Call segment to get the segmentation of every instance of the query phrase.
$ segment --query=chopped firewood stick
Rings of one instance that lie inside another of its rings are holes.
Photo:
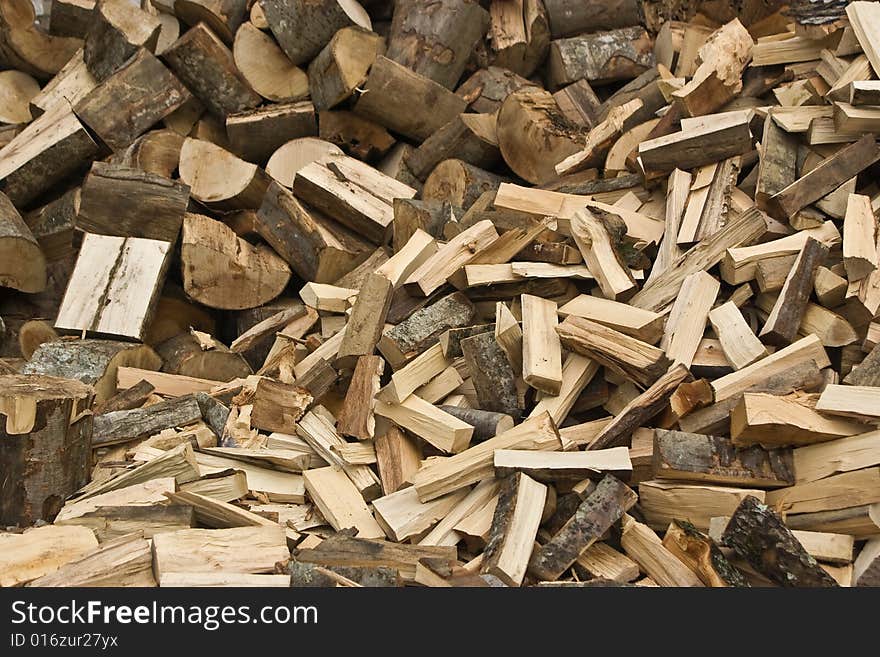
[[[523,370],[522,375],[525,382],[534,388],[551,395],[558,395],[562,382],[562,367],[560,339],[555,330],[557,324],[556,303],[532,295],[524,294],[521,298],[523,341]]]
[[[670,361],[690,367],[705,328],[709,311],[714,303],[720,288],[720,283],[713,277],[700,271],[685,278],[678,296],[672,306],[667,322],[661,345]]]
[[[362,496],[342,470],[334,467],[327,467],[308,470],[304,474],[305,488],[310,498],[320,510],[323,516],[337,531],[351,527],[357,530],[357,535],[363,538],[382,538],[385,534],[373,516]]]
[[[424,503],[419,501],[416,491],[413,487],[408,487],[374,500],[373,505],[376,519],[390,539],[401,542],[424,533],[451,511],[467,494],[466,490],[457,491]]]
[[[797,483],[793,486],[768,492],[767,497],[767,504],[776,509],[787,514],[812,513],[870,504],[880,502],[880,467],[871,467],[838,474],[816,481]]]
[[[527,450],[496,450],[494,457],[495,477],[504,477],[516,471],[522,472],[543,483],[566,482],[576,483],[587,478],[596,478],[602,473],[610,473],[621,479],[628,479],[633,469],[626,446],[604,450],[595,450],[583,452],[539,452]]]
[[[630,306],[625,303],[618,302],[591,295],[580,295],[559,307],[558,312],[563,317],[570,316],[579,317],[603,325],[649,344],[656,344],[663,334],[664,317],[660,314]]]
[[[780,487],[793,484],[795,479],[792,450],[784,449],[765,449],[755,446],[740,449],[729,438],[655,429],[653,465],[655,476],[659,478],[763,488]]]
[[[341,434],[353,437],[359,440],[372,440],[375,436],[375,419],[373,414],[374,398],[379,389],[380,379],[384,371],[385,363],[381,357],[372,355],[363,355],[358,358],[345,400],[337,420],[337,429]]]
[[[588,357],[605,366],[629,380],[633,381],[647,388],[668,370],[671,363],[662,350],[596,322],[572,315],[556,328],[564,348]]]
[[[377,400],[374,413],[392,421],[423,439],[442,451],[449,453],[456,454],[466,450],[473,434],[473,427],[413,394],[400,403],[388,403]]]
[[[625,445],[633,431],[659,413],[677,387],[692,377],[689,371],[683,364],[677,364],[669,369],[667,373],[660,377],[643,393],[639,395],[625,406],[608,425],[603,428],[588,445],[588,450],[603,449]]]
[[[732,547],[736,553],[758,570],[782,586],[807,586],[832,587],[836,585],[834,581],[807,552],[786,526],[779,516],[755,497],[747,496],[739,505],[727,525],[722,537],[723,544]]]
[[[767,355],[767,349],[754,334],[737,306],[729,301],[710,310],[708,317],[713,329],[718,337],[723,351],[734,370],[740,370],[754,363]]]
[[[611,475],[606,475],[589,497],[584,500],[572,516],[554,536],[550,541],[535,552],[529,565],[529,571],[546,580],[555,580],[576,561],[579,555],[596,541],[637,502],[637,494]]]
[[[640,569],[660,586],[683,587],[703,587],[702,581],[688,566],[667,549],[654,531],[646,525],[625,514],[623,518],[623,529],[621,537],[621,545],[626,555],[639,564]]]
[[[393,373],[390,382],[380,390],[376,398],[384,402],[398,404],[403,402],[419,388],[441,373],[452,364],[444,355],[439,341],[404,366]]]
[[[402,430],[387,422],[385,428],[378,428],[375,439],[375,445],[378,469],[383,491],[386,495],[395,492],[408,483],[415,472],[419,469],[421,460],[421,449],[415,439],[407,437]]]
[[[166,428],[184,426],[199,421],[201,417],[201,411],[194,397],[188,396],[179,397],[142,408],[115,411],[96,416],[93,428],[92,447],[105,446],[151,436]]]
[[[864,432],[866,428],[863,424],[844,418],[827,417],[794,399],[768,394],[746,392],[730,414],[730,429],[734,444],[739,447],[743,447],[758,444],[765,446],[807,445],[854,435]]]
[[[461,341],[461,349],[471,375],[476,395],[481,407],[488,411],[502,413],[517,419],[523,414],[517,389],[517,375],[512,368],[508,358],[500,345],[491,332],[485,332]]]
[[[836,415],[846,416],[858,419],[869,420],[880,417],[880,388],[869,386],[835,385],[829,385],[823,391],[816,404],[815,409],[821,412]]]
[[[571,233],[591,273],[596,277],[605,298],[612,300],[624,300],[632,296],[637,288],[629,269],[625,266],[609,232],[607,225],[603,222],[601,216],[587,209],[575,213],[571,220]]]
[[[876,247],[877,221],[874,214],[869,197],[857,194],[849,194],[843,228],[843,259],[848,281],[862,280],[878,267]]]
[[[547,494],[547,486],[537,482],[527,475],[520,472],[511,475],[502,480],[481,568],[481,572],[494,575],[510,586],[520,586],[528,568],[534,542],[542,518]]]

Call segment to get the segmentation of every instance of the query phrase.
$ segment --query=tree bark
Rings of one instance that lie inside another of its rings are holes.
[[[4,474],[0,482],[0,523],[27,526],[38,520],[52,521],[67,497],[87,482],[90,464],[92,428],[92,416],[89,412],[94,396],[94,388],[79,382],[50,376],[10,375],[0,377],[0,450],[0,465]]]

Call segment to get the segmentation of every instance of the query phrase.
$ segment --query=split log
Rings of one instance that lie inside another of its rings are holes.
[[[510,586],[520,586],[528,568],[533,545],[542,518],[547,494],[547,486],[539,483],[523,473],[516,473],[507,477],[502,481],[499,492],[499,496],[483,558],[481,572],[493,574]]]
[[[55,329],[90,332],[139,340],[143,339],[155,308],[169,263],[171,243],[153,240],[94,235],[87,232],[55,322]]]
[[[574,2],[570,0],[544,0],[553,38],[559,38],[587,32],[625,27],[642,23],[642,14],[639,4],[632,0],[619,0],[609,3],[591,1],[583,2]]]
[[[625,444],[633,430],[642,425],[660,411],[678,386],[691,377],[689,370],[684,365],[680,363],[672,367],[643,393],[639,395],[626,405],[622,411],[604,428],[598,434],[589,445],[587,449],[604,449]]]
[[[157,18],[124,0],[98,0],[95,6],[89,30],[85,37],[83,53],[83,58],[87,68],[99,82],[105,80],[118,69],[142,47],[154,53],[158,42],[161,24]]]
[[[367,506],[359,491],[341,470],[332,467],[309,469],[303,474],[307,493],[331,526],[338,531],[352,527],[357,530],[357,535],[363,538],[382,538],[384,533]]]
[[[663,546],[693,571],[707,587],[749,587],[748,581],[738,569],[732,565],[711,538],[686,521],[675,520],[670,525],[663,539]]]
[[[155,404],[142,408],[114,411],[100,415],[95,418],[91,443],[93,447],[107,446],[138,439],[147,438],[167,428],[180,427],[199,421],[201,417],[201,412],[198,404],[193,396],[183,396]]]
[[[425,181],[422,193],[422,198],[427,201],[441,201],[456,207],[467,209],[483,194],[498,188],[503,181],[502,177],[484,170],[458,159],[449,159],[441,162],[433,169]]]
[[[382,489],[386,495],[396,491],[409,483],[411,477],[419,468],[421,460],[421,449],[416,440],[408,437],[398,427],[389,424],[384,430],[378,430],[375,439],[375,445],[378,469],[382,485]]]
[[[784,486],[793,484],[795,473],[791,449],[763,449],[759,447],[738,448],[737,444],[726,438],[655,429],[653,462],[654,474],[659,478],[763,488]]]
[[[270,182],[269,178],[261,168],[238,158],[228,151],[210,142],[198,139],[186,138],[180,153],[180,179],[190,187],[193,198],[213,209],[225,211],[259,208]]]
[[[388,37],[388,58],[449,89],[455,87],[466,67],[471,52],[486,32],[489,22],[489,14],[474,0],[443,0],[424,12],[415,0],[406,0],[396,4]]]
[[[154,174],[96,161],[82,185],[76,226],[90,233],[176,242],[180,231],[189,198],[189,188],[185,185]]]
[[[228,115],[226,119],[226,131],[231,149],[249,162],[263,163],[291,138],[312,136],[318,133],[314,107],[309,101],[297,101],[284,104],[276,104]]]
[[[194,26],[203,21],[212,31],[223,39],[228,44],[232,44],[233,36],[237,34],[244,21],[247,11],[247,0],[173,0],[173,14],[187,25]]]
[[[554,165],[582,149],[584,141],[581,131],[564,116],[550,93],[535,87],[524,87],[508,95],[497,115],[497,141],[504,160],[517,175],[533,184],[543,184],[558,177]]]
[[[654,344],[662,337],[664,320],[662,315],[630,306],[624,303],[617,302],[590,295],[579,295],[578,297],[559,307],[558,311],[561,316],[570,316],[582,318],[608,327],[614,330],[649,344]]]
[[[338,30],[355,25],[371,30],[370,16],[356,0],[295,0],[291,2],[284,0],[264,0],[260,4],[269,28],[286,54],[295,65],[301,65],[315,58]]]
[[[645,524],[635,521],[632,517],[625,515],[623,521],[623,530],[621,538],[621,545],[627,555],[639,564],[641,570],[645,573],[660,586],[685,587],[698,587],[703,586],[702,582],[696,574],[663,545],[659,537]]]
[[[441,405],[437,408],[475,427],[471,442],[478,442],[486,440],[506,431],[514,426],[514,420],[512,416],[507,414],[480,409],[464,408],[448,405]]]
[[[65,103],[56,105],[32,122],[0,150],[0,188],[18,208],[31,203],[40,195],[69,176],[87,167],[89,160],[97,155],[99,148],[84,127]]]
[[[518,399],[516,376],[505,353],[491,332],[486,332],[462,340],[461,348],[470,373],[481,409],[502,414],[518,419],[523,414]],[[451,413],[474,426],[478,426],[458,413]]]
[[[667,371],[671,363],[662,350],[595,322],[572,315],[556,328],[564,347],[568,349],[589,357],[627,379],[646,387],[652,384]]]
[[[129,505],[105,506],[78,516],[64,520],[56,518],[55,525],[80,525],[93,530],[98,539],[102,544],[136,532],[149,539],[155,534],[162,532],[193,528],[196,524],[192,507],[178,506],[164,506],[160,504],[153,504],[148,506]]]
[[[312,101],[318,111],[329,109],[345,101],[366,81],[369,70],[376,58],[384,52],[384,42],[379,35],[360,27],[353,26],[338,30],[309,66],[309,89]]]
[[[245,22],[236,30],[233,48],[233,55],[236,66],[252,88],[264,98],[276,102],[292,102],[307,97],[309,92],[309,76],[290,61],[275,41],[250,22]]]
[[[422,180],[444,160],[457,159],[482,169],[490,169],[500,160],[495,127],[495,116],[487,114],[461,114],[438,130],[409,155],[404,159],[413,175]]]
[[[0,191],[0,264],[0,287],[8,287],[31,293],[42,291],[47,285],[46,260],[37,241],[13,204],[7,196]]]
[[[376,519],[387,536],[393,540],[402,542],[425,533],[435,524],[446,516],[466,495],[466,491],[459,491],[425,503],[419,502],[415,489],[408,487],[374,500],[373,507]]]
[[[155,350],[162,358],[164,371],[174,374],[218,381],[228,381],[249,376],[252,372],[250,367],[240,354],[232,352],[219,341],[197,331],[191,331],[174,337],[158,345]]]
[[[4,98],[0,103],[0,123],[11,124],[27,124],[33,119],[30,108],[30,102],[40,91],[39,83],[26,73],[19,71],[2,71],[0,75],[0,87],[3,91]]]
[[[880,349],[876,344],[869,354],[843,379],[843,383],[854,386],[876,386],[880,385]]]
[[[855,194],[849,194],[843,228],[843,258],[848,280],[853,281],[865,278],[878,267],[877,254],[875,246],[876,242],[877,223],[869,198],[863,195]]]
[[[159,129],[147,132],[132,143],[121,155],[118,163],[123,166],[138,169],[170,179],[179,166],[180,151],[185,138],[171,129]]]
[[[782,586],[815,587],[831,587],[836,585],[834,581],[806,551],[784,524],[779,516],[752,496],[748,496],[740,503],[724,531],[722,541],[759,571]]]
[[[116,341],[87,339],[83,340],[46,342],[38,348],[23,369],[21,373],[44,375],[77,380],[92,387],[95,392],[96,403],[103,403],[116,394],[117,374],[118,367],[135,367],[147,370],[158,370],[163,360],[148,346]]]
[[[553,451],[561,448],[559,435],[548,413],[529,419],[501,434],[441,461],[428,461],[412,476],[412,482],[418,492],[420,501],[427,501],[482,480],[493,473],[493,456],[496,449],[531,449]]]
[[[380,392],[378,399],[391,403],[401,403],[413,393],[446,370],[452,362],[444,356],[440,344],[436,343],[421,354],[392,374],[391,380]]]
[[[536,0],[518,0],[514,2],[495,1],[490,4],[490,23],[488,37],[491,44],[492,64],[502,67],[524,76],[532,75],[545,58],[550,42],[550,31],[543,3]]]
[[[768,355],[766,348],[754,334],[737,306],[729,301],[714,308],[707,315],[713,329],[718,337],[724,354],[735,371],[748,366]]]
[[[826,417],[792,399],[765,394],[753,393],[745,393],[739,403],[731,412],[731,434],[737,447],[755,444],[770,445],[803,445],[827,441],[860,433],[866,428],[860,423],[842,418]]]
[[[769,201],[769,209],[773,215],[781,220],[792,217],[806,206],[820,199],[857,174],[880,159],[880,149],[872,135],[866,135],[853,143],[841,149],[797,180],[775,194]]]
[[[523,341],[523,379],[528,385],[549,395],[558,395],[562,384],[562,367],[560,338],[556,331],[557,325],[556,304],[552,301],[524,293],[521,297]]]
[[[284,259],[301,279],[323,283],[333,283],[368,257],[370,247],[366,242],[345,227],[300,204],[292,194],[276,182],[269,185],[257,215],[256,230]]]
[[[190,298],[211,308],[236,309],[252,308],[263,305],[280,295],[290,279],[290,268],[274,251],[263,246],[253,246],[237,236],[226,225],[202,215],[187,213],[183,223],[181,258],[184,290]],[[221,380],[220,377],[203,377]]]
[[[515,90],[532,84],[529,80],[503,68],[491,66],[477,71],[457,88],[456,94],[465,99],[471,111],[479,113],[495,113],[500,107],[506,97]]]
[[[817,269],[824,261],[828,253],[828,247],[810,236],[804,244],[787,277],[775,304],[759,336],[775,344],[791,343],[796,337],[806,306],[810,294],[813,288]]]
[[[96,4],[95,0],[59,0],[54,2],[49,17],[49,24],[48,29],[50,34],[58,36],[65,36],[83,39],[87,33],[91,24],[92,14]]]
[[[342,151],[335,145],[320,139],[309,137],[303,137],[288,141],[276,150],[269,159],[266,165],[266,172],[275,180],[288,189],[292,188],[294,178],[297,171],[310,163],[321,159],[329,155],[343,155]]]
[[[610,221],[610,214],[596,208],[586,208],[576,212],[572,218],[570,231],[591,273],[595,276],[605,298],[613,301],[629,299],[637,290],[632,274],[624,262],[610,230],[613,225]]]
[[[751,149],[750,117],[742,113],[729,113],[731,114],[710,115],[695,127],[645,141],[639,145],[639,157],[645,172],[663,172],[675,169],[690,169],[746,153]]]
[[[374,398],[380,387],[380,379],[384,371],[384,362],[379,356],[367,355],[360,355],[357,360],[344,404],[337,420],[337,429],[341,434],[353,437],[359,440],[371,440],[375,438],[376,424],[373,412]],[[386,494],[393,492],[386,490]]]
[[[94,410],[96,416],[106,412],[122,410],[129,410],[143,406],[153,393],[155,389],[153,385],[143,379],[137,384],[110,397],[101,403],[96,403]]]
[[[494,457],[495,472],[497,477],[503,477],[515,472],[521,472],[543,483],[554,484],[561,489],[573,487],[577,488],[579,483],[587,479],[599,479],[604,473],[611,474],[622,479],[628,479],[632,472],[632,464],[626,447],[619,447],[608,450],[577,452],[541,452],[525,450],[497,450]]]
[[[712,517],[732,514],[742,499],[751,495],[762,501],[774,493],[761,490],[704,484],[681,483],[657,480],[639,482],[639,503],[647,524],[653,529],[661,532],[675,519],[686,519],[702,531],[708,530]]]
[[[263,100],[250,86],[235,64],[233,55],[218,37],[203,23],[199,23],[184,34],[164,51],[162,58],[180,80],[204,105],[210,112],[224,119],[231,114],[256,107]]]
[[[709,312],[717,297],[721,284],[712,276],[704,272],[699,272],[690,275],[684,279],[678,295],[672,306],[666,325],[665,332],[660,344],[665,349],[667,357],[674,363],[682,363],[689,368],[704,333]]]
[[[0,415],[5,416],[0,435],[3,439],[0,456],[5,474],[0,499],[0,522],[27,526],[38,520],[51,521],[61,508],[65,498],[86,483],[90,464],[90,442],[92,435],[92,419],[90,411],[94,396],[94,389],[80,382],[48,376],[22,376],[10,375],[0,377]],[[45,459],[40,454],[58,454],[60,458]],[[35,462],[41,462],[39,469],[30,466]]]
[[[622,28],[604,32],[595,32],[565,39],[559,39],[550,43],[548,78],[553,87],[563,86],[584,78],[592,84],[603,85],[619,80],[634,78],[653,66],[655,62],[651,39],[643,27],[637,26]]]
[[[375,408],[375,413],[389,419],[399,426],[413,433],[443,452],[457,454],[466,450],[473,434],[473,427],[415,395],[411,395],[400,403],[392,404],[377,400]]]
[[[58,527],[50,525],[34,528],[22,533],[3,533],[0,537],[0,565],[3,575],[0,579],[0,586],[6,587],[19,586],[48,574],[98,548],[98,543],[93,532],[85,527]]]
[[[147,130],[179,108],[192,98],[186,87],[154,56],[147,49],[140,49],[132,58],[125,62],[111,75],[82,97],[73,107],[78,118],[86,125],[106,144],[116,152],[128,146]]]
[[[192,529],[157,534],[153,539],[153,567],[160,585],[164,583],[165,576],[177,573],[273,573],[276,563],[286,564],[290,558],[283,529],[279,526],[243,527],[224,529]]]
[[[59,36],[51,36],[37,27],[34,5],[24,0],[12,0],[0,8],[0,32],[1,36],[0,55],[10,67],[28,74],[42,80],[47,80],[59,72],[82,46],[82,39]]]
[[[431,79],[422,76],[386,57],[379,55],[370,69],[362,92],[354,106],[356,113],[408,138],[418,141],[423,141],[466,109],[465,101]],[[406,102],[412,98],[421,98],[424,102],[415,107]],[[409,111],[402,111],[403,107]]]
[[[393,198],[410,198],[416,195],[416,190],[385,175],[358,160],[345,156],[335,156],[314,162],[299,170],[294,178],[293,189],[297,197],[320,211],[333,217],[359,234],[377,244],[383,244],[390,236],[393,217],[392,202]]]
[[[338,109],[319,112],[319,137],[323,140],[331,143],[340,148],[347,154],[365,161],[372,161],[386,156],[397,142],[387,129],[378,123],[363,117],[351,111]]]

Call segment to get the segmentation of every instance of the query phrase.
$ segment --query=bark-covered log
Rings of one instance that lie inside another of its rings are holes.
[[[498,344],[492,332],[487,332],[462,340],[461,344],[462,352],[467,363],[481,409],[506,414],[518,420],[523,413],[518,400],[517,378],[505,353]]]
[[[45,258],[34,236],[9,198],[0,191],[0,287],[8,287],[31,293],[38,292],[46,288],[47,279]]]
[[[37,520],[52,521],[67,497],[87,482],[90,463],[92,428],[92,416],[89,411],[94,397],[94,388],[80,382],[51,376],[9,375],[0,377],[0,465],[4,474],[0,481],[0,524],[28,526]]]
[[[485,33],[489,23],[489,15],[476,0],[441,0],[426,6],[418,0],[401,0],[396,2],[388,39],[388,57],[401,64],[449,89],[453,89],[458,82],[476,45]]]
[[[642,21],[641,3],[636,0],[544,0],[553,39],[585,33],[639,25]]]
[[[180,427],[197,422],[202,418],[200,408],[192,394],[160,402],[143,408],[127,410],[112,411],[95,417],[91,445],[95,447],[111,445],[151,436],[169,428]]]
[[[150,370],[159,370],[163,360],[149,346],[109,340],[85,339],[87,340],[67,340],[43,343],[22,370],[22,374],[38,374],[77,380],[94,387],[96,403],[103,403],[116,393],[116,376],[118,367],[122,366]]]
[[[474,432],[472,438],[472,443],[487,440],[513,427],[514,419],[512,415],[480,409],[469,408],[447,405],[441,405],[437,407],[474,427]]]
[[[504,180],[501,176],[479,168],[461,160],[455,159],[449,159],[441,162],[433,169],[425,181],[422,193],[423,200],[430,201],[440,201],[467,210],[483,193],[497,189]]]
[[[722,537],[723,544],[734,549],[736,553],[760,572],[784,587],[833,587],[838,585],[834,580],[803,547],[775,512],[752,496],[747,496],[740,504],[729,521]]]
[[[543,580],[557,580],[575,561],[581,553],[596,541],[637,502],[637,494],[610,474],[606,475],[591,494],[580,505],[572,516],[554,536],[550,541],[534,552],[529,567],[530,571]]]
[[[599,32],[553,41],[551,45],[549,59],[549,78],[554,89],[574,82],[584,77],[592,84],[607,84],[615,81],[635,78],[653,66],[655,62],[651,37],[642,27],[629,27],[605,32]]]
[[[125,0],[98,0],[93,14],[90,28],[85,38],[83,56],[86,66],[96,80],[103,81],[119,68],[142,47],[155,53],[161,27],[160,20]]]
[[[163,360],[162,371],[192,377],[217,381],[230,381],[237,378],[245,378],[253,372],[241,354],[232,352],[223,344],[204,333],[190,331],[171,338],[157,346],[156,350]]]
[[[154,392],[155,387],[146,380],[142,380],[134,386],[123,390],[101,403],[97,404],[94,409],[95,415],[116,411],[127,410],[141,407]]]

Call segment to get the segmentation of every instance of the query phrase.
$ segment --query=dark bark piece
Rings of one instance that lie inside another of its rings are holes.
[[[120,392],[101,403],[97,405],[94,410],[95,415],[117,411],[129,410],[141,407],[153,393],[155,387],[145,380],[141,380],[140,382],[131,387]]]
[[[792,342],[797,338],[799,328],[813,288],[817,269],[823,264],[830,248],[812,237],[808,237],[790,271],[764,326],[758,337],[779,346],[783,346]]]
[[[173,181],[158,175],[102,162],[95,162],[82,187],[77,226],[82,230],[97,234],[147,238],[176,243],[189,200],[189,187],[177,181]]]
[[[410,139],[423,141],[466,109],[466,102],[442,86],[384,56],[379,56],[372,66],[361,94],[354,106],[356,113]],[[420,99],[419,103],[413,104],[412,98]]]
[[[461,340],[461,349],[468,366],[481,409],[507,414],[517,420],[522,416],[522,409],[519,404],[516,381],[516,376],[505,353],[498,344],[492,332],[487,332]]]
[[[856,175],[880,159],[880,148],[872,134],[866,134],[857,141],[841,149],[804,175],[772,196],[768,202],[768,209],[772,215],[781,220],[789,219],[802,209],[825,196]]]
[[[480,324],[474,326],[450,329],[440,336],[440,340],[441,348],[445,357],[449,359],[457,358],[463,355],[461,344],[462,340],[484,333],[494,333],[496,324],[492,324]]]
[[[775,449],[767,450],[757,446],[740,449],[736,448],[729,438],[655,429],[653,462],[654,476],[658,478],[735,485],[746,487],[781,487],[793,485],[795,481],[791,449]]]
[[[56,377],[32,375],[0,375],[0,466],[4,475],[0,479],[0,524],[28,526],[37,520],[52,521],[66,498],[87,482],[90,464],[90,442],[92,435],[92,416],[89,410],[93,402],[94,388],[80,382]]]
[[[93,12],[91,26],[85,38],[83,56],[86,66],[91,74],[99,81],[105,80],[142,47],[154,53],[158,41],[161,25],[157,18],[124,0],[99,0]]]
[[[276,150],[292,139],[318,135],[318,130],[314,106],[308,100],[282,104],[273,104],[239,113],[231,114],[226,118],[226,130],[232,151],[247,161],[261,164],[265,163]]]
[[[461,291],[442,298],[431,305],[413,312],[405,319],[383,334],[378,345],[380,351],[392,367],[396,368],[420,354],[435,343],[443,332],[452,328],[463,327],[471,324],[475,315],[475,310],[471,301]]]
[[[759,571],[783,587],[834,587],[838,584],[807,552],[775,512],[752,496],[747,496],[742,500],[727,525],[722,536],[722,543],[734,549],[736,553]]]
[[[361,286],[344,330],[344,335],[337,353],[336,365],[338,368],[353,369],[359,357],[372,355],[384,329],[386,318],[392,299],[392,282],[382,274],[374,273],[369,275]]]
[[[441,162],[448,159],[457,159],[482,169],[492,169],[501,159],[495,134],[495,119],[493,115],[461,114],[439,129],[421,144],[418,148],[405,158],[406,163],[414,176],[420,180],[425,180],[430,172]]]
[[[587,449],[603,449],[625,445],[629,442],[632,432],[660,412],[678,386],[692,378],[688,368],[681,363],[671,368],[644,392],[631,401],[616,416],[596,437],[589,445]]]
[[[489,22],[489,15],[476,0],[441,0],[425,6],[418,0],[401,0],[396,2],[388,39],[388,57],[401,64],[449,89],[453,89],[461,76],[476,45],[486,32]]]
[[[147,438],[165,429],[193,424],[201,419],[201,412],[198,404],[192,394],[160,402],[143,408],[108,412],[95,417],[92,441],[92,447],[108,446],[141,438]]]
[[[116,394],[116,380],[118,367],[123,366],[151,370],[159,370],[162,360],[149,346],[118,341],[87,339],[85,340],[66,340],[43,343],[34,353],[32,357],[22,370],[22,374],[38,374],[77,380],[92,386],[95,390],[96,402],[101,403]]]
[[[300,65],[312,60],[340,29],[354,25],[369,29],[371,25],[369,17],[365,11],[357,2],[342,0],[261,0],[260,4],[269,27],[281,47],[294,64]]]
[[[220,439],[223,435],[225,426],[226,426],[230,410],[226,405],[204,392],[199,392],[194,395],[200,409],[203,420]]]
[[[622,376],[644,387],[650,386],[667,371],[672,363],[664,354],[662,350],[635,338],[587,319],[571,315],[556,328],[562,344],[565,348],[593,359]]]
[[[201,22],[185,33],[165,50],[162,57],[175,74],[210,112],[224,119],[229,115],[258,106],[263,100],[249,85],[235,65],[232,52]]]
[[[51,35],[57,36],[74,37],[80,39],[84,39],[93,21],[94,0],[55,0],[52,4],[52,8],[50,13],[48,30]]]
[[[485,441],[514,426],[514,417],[508,414],[473,408],[464,408],[448,405],[439,405],[438,408],[474,427],[471,443]]]
[[[349,567],[338,566],[327,569],[358,584],[363,587],[398,587],[403,584],[397,570],[383,566],[375,567]],[[335,587],[339,582],[326,572],[322,572],[323,568],[311,563],[303,563],[293,558],[288,565],[288,571],[291,576],[291,587],[298,588],[318,588]]]
[[[179,108],[192,98],[188,89],[153,55],[147,49],[140,49],[133,57],[122,65],[116,72],[81,99],[74,107],[74,112],[105,144],[115,151],[123,149],[158,122]]]
[[[851,371],[843,380],[844,384],[859,386],[880,386],[880,344],[876,344],[869,354],[856,366]]]
[[[639,25],[643,21],[640,3],[636,0],[544,0],[553,39],[589,32]]]
[[[651,38],[641,26],[635,26],[603,32],[596,32],[566,39],[554,40],[551,44],[548,61],[550,83],[554,88],[572,83],[584,77],[592,84],[605,84],[619,80],[636,78],[655,64]]]
[[[578,507],[574,514],[553,537],[550,541],[534,552],[529,567],[530,572],[543,580],[556,580],[573,564],[581,553],[596,541],[636,503],[638,497],[634,491],[611,475],[606,475],[599,483],[596,488]]]
[[[731,564],[713,540],[707,535],[699,531],[692,523],[682,520],[674,520],[664,536],[663,546],[690,568],[707,587],[749,587],[750,585],[741,572]]]
[[[530,81],[506,69],[492,66],[477,71],[457,88],[456,94],[462,97],[468,103],[468,107],[471,111],[481,113],[493,113],[498,110],[506,97],[514,91],[524,86],[531,85]]]
[[[301,279],[321,283],[333,283],[366,259],[373,249],[367,242],[342,225],[303,205],[286,189],[274,181],[269,186],[257,215],[255,225],[257,233],[271,245]]]

